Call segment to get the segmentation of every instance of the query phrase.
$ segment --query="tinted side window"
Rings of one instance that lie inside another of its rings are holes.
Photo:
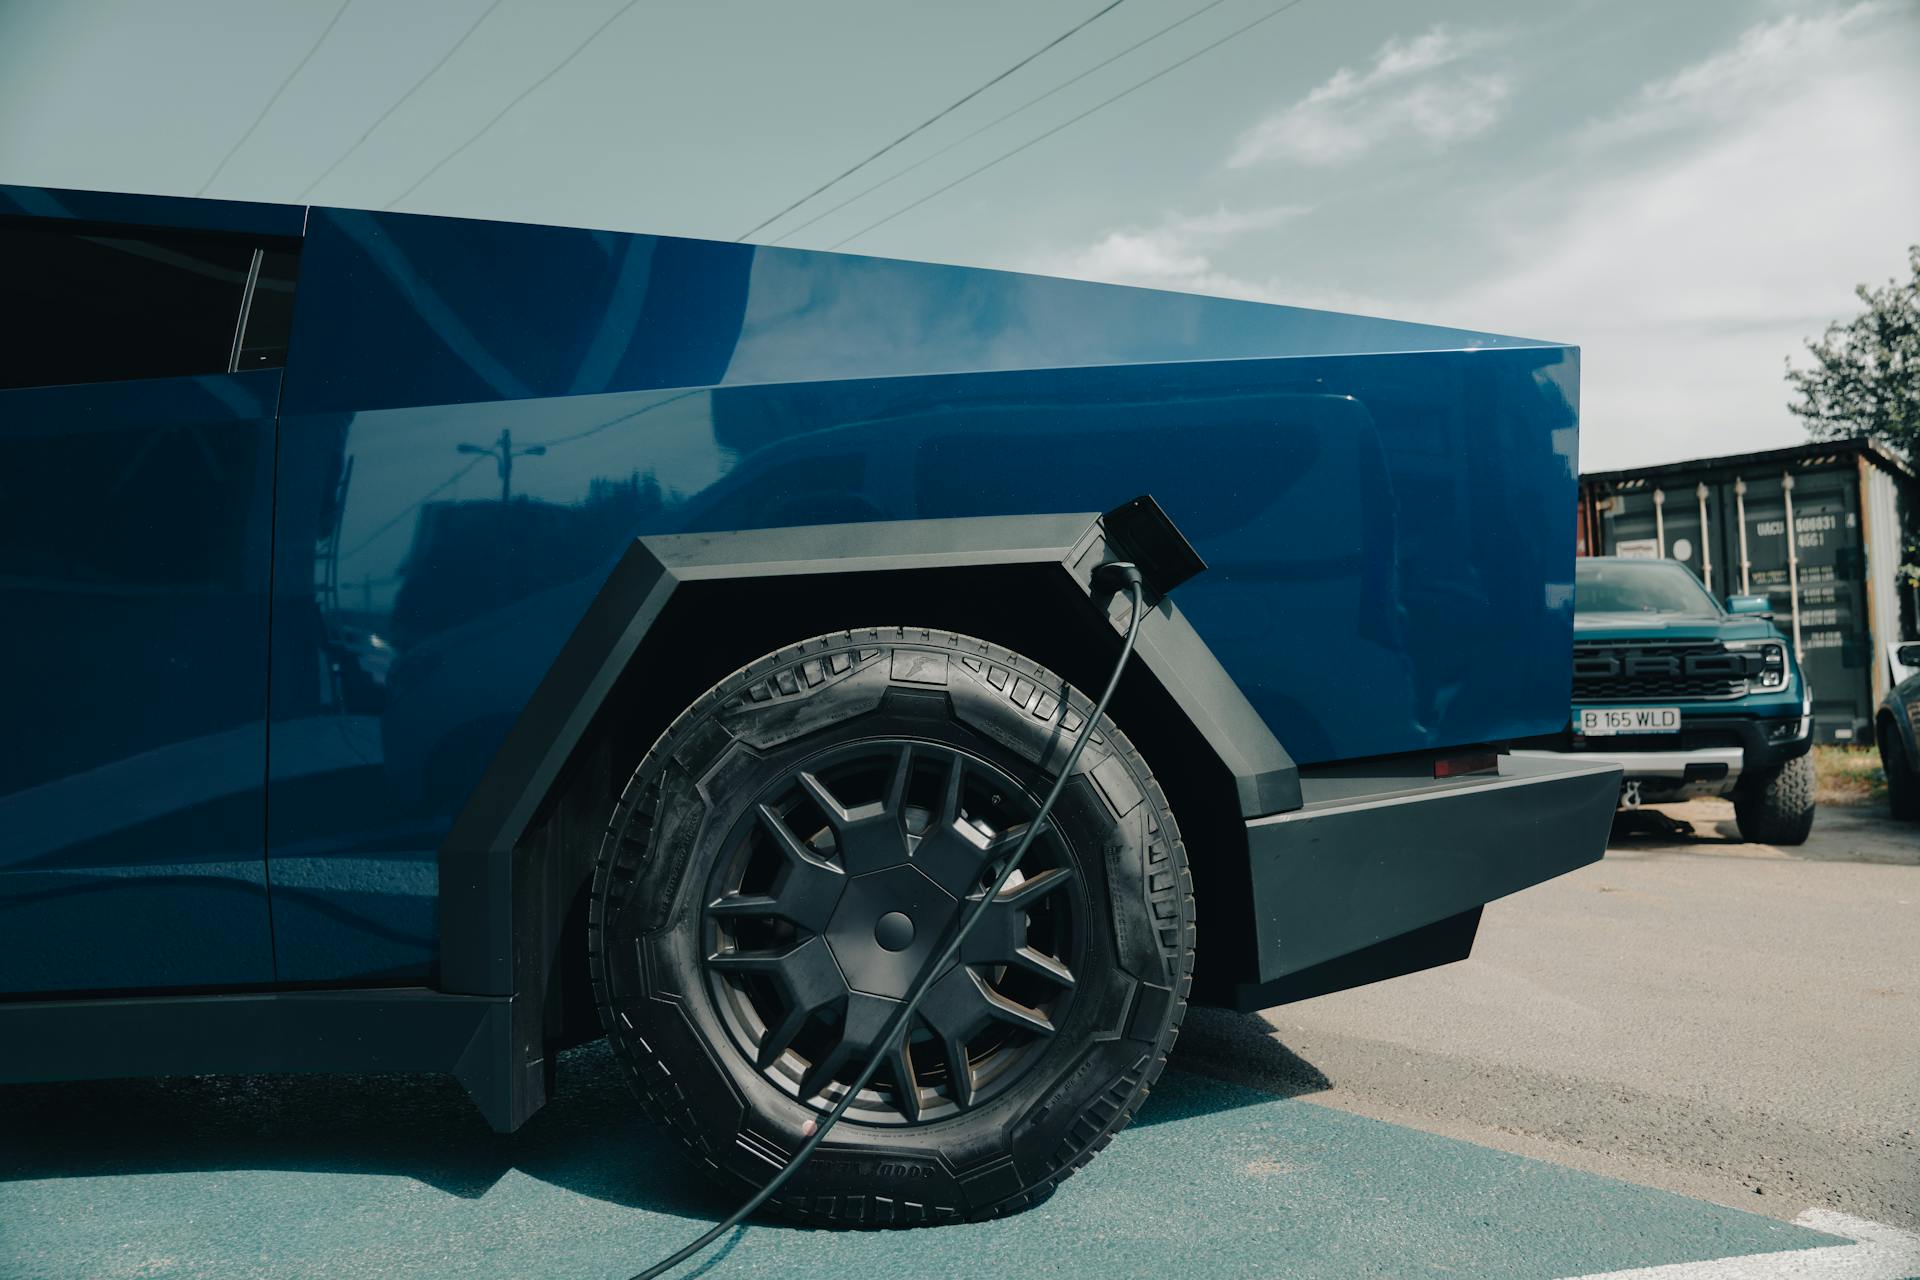
[[[282,243],[267,244],[229,235],[0,218],[0,271],[9,339],[0,344],[0,387],[43,386],[202,374],[282,365],[291,310],[294,254]]]

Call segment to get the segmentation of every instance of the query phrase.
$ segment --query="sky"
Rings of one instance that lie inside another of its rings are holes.
[[[1782,367],[1810,335],[1858,310],[1852,287],[1903,273],[1906,247],[1920,235],[1920,0],[1542,0],[1524,5],[1478,0],[969,0],[409,0],[0,0],[0,182],[369,207],[773,243],[1031,271],[1336,309],[1570,342],[1583,348],[1582,467],[1608,469],[1796,443]]]

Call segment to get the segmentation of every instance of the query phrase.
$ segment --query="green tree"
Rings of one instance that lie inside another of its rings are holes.
[[[1866,310],[1848,322],[1830,324],[1821,339],[1807,341],[1813,367],[1799,370],[1789,358],[1785,377],[1799,398],[1788,405],[1817,440],[1869,435],[1910,458],[1920,459],[1920,244],[1909,249],[1912,278],[1904,283],[1895,277],[1879,290],[1861,284],[1855,289]]]

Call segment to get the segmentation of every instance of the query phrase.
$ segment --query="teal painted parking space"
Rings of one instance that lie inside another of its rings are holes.
[[[0,1097],[0,1276],[625,1277],[697,1232],[730,1206],[634,1113],[603,1051],[578,1053],[559,1099],[518,1136],[488,1135],[444,1082],[390,1078],[193,1081],[10,1087]],[[1179,1072],[1170,1072],[1136,1124],[1044,1205],[1002,1222],[915,1231],[844,1233],[755,1225],[723,1245],[705,1273],[718,1276],[1106,1275],[1283,1276],[1309,1280],[1370,1276],[1560,1277],[1843,1243],[1818,1231]]]

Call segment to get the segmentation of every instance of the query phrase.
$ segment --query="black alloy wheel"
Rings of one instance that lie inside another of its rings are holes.
[[[920,972],[952,938],[965,907],[981,900],[1039,805],[1006,770],[944,744],[873,738],[849,743],[804,760],[774,781],[737,826],[708,880],[704,947],[711,994],[736,1043],[776,1085],[824,1111],[839,1101],[852,1077],[880,1048],[879,1037]],[[963,958],[935,981],[907,1033],[890,1047],[886,1067],[847,1113],[873,1124],[935,1121],[980,1104],[1010,1083],[1054,1032],[1072,994],[1085,901],[1071,850],[1044,831],[967,941]]]
[[[889,628],[829,634],[772,653],[722,681],[683,712],[636,768],[612,817],[596,868],[588,927],[595,996],[613,1048],[646,1108],[720,1181],[744,1195],[777,1173],[876,1052],[885,1063],[768,1207],[790,1218],[831,1225],[904,1225],[993,1216],[1040,1200],[1124,1127],[1165,1065],[1192,981],[1192,891],[1177,827],[1147,766],[1113,722],[1103,717],[1047,822],[953,964],[936,977],[910,1026],[889,1045],[880,1040],[922,968],[939,955],[1016,847],[1092,708],[1088,699],[1033,662],[986,642],[948,633]]]

